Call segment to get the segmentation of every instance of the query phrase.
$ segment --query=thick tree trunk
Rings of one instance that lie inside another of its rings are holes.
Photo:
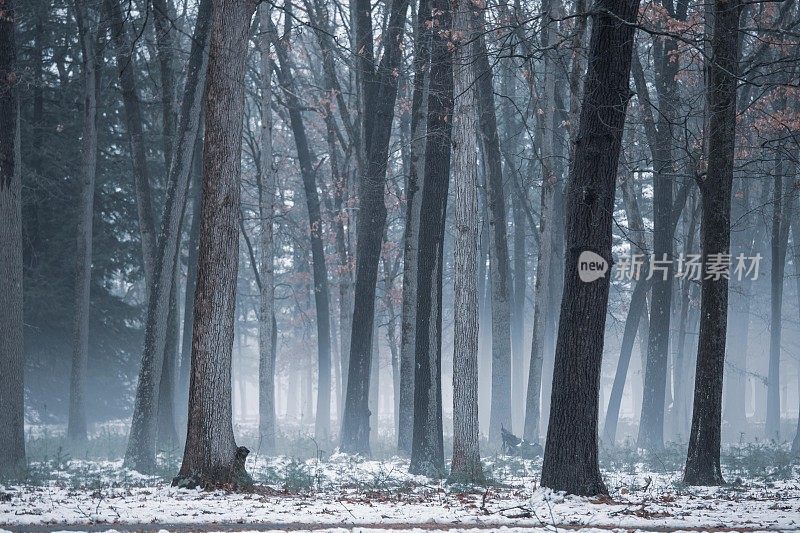
[[[77,237],[72,349],[72,362],[70,384],[70,400],[67,436],[73,446],[79,446],[87,440],[86,395],[87,367],[89,344],[89,315],[91,276],[93,210],[97,155],[97,60],[95,54],[95,33],[91,30],[92,20],[84,0],[75,0],[75,11],[81,45],[82,58],[81,63],[84,88],[82,144],[78,208]]]
[[[173,268],[179,245],[182,221],[192,164],[193,149],[199,127],[206,73],[208,32],[212,8],[212,0],[202,0],[199,7],[189,60],[181,112],[179,135],[169,174],[167,195],[158,239],[146,321],[144,346],[136,394],[130,434],[125,457],[125,466],[143,472],[152,472],[155,467],[155,448],[157,421],[158,394],[162,371],[170,303],[170,294],[173,281]]]
[[[356,278],[346,400],[341,435],[341,451],[349,453],[369,453],[370,414],[368,405],[370,366],[378,265],[387,213],[384,201],[384,193],[389,142],[397,93],[397,81],[396,70],[400,65],[402,53],[401,45],[408,4],[408,0],[398,0],[392,3],[384,39],[384,54],[379,65],[374,64],[374,36],[372,31],[371,6],[368,0],[356,0],[353,4],[354,21],[360,88],[367,113],[362,114],[365,163],[359,186],[360,208],[357,221]]]
[[[452,129],[453,99],[453,66],[447,35],[451,27],[452,17],[450,2],[443,0],[431,0],[431,15],[426,16],[424,25],[439,29],[430,33],[430,81],[428,93],[427,144],[425,151],[424,184],[420,214],[418,252],[416,327],[415,342],[414,417],[410,472],[440,477],[444,471],[441,376],[442,302],[442,281],[446,212],[450,173],[450,144]]]
[[[0,17],[0,293],[5,296],[0,310],[0,397],[0,476],[20,474],[26,463],[24,428],[24,363],[23,340],[23,287],[22,198],[20,148],[19,99],[16,83],[18,79],[15,40],[16,12],[13,0],[7,0],[4,6],[5,16]]]
[[[476,15],[471,0],[459,0],[455,8],[453,23],[453,34],[456,38],[452,69],[454,101],[452,141],[453,151],[452,171],[455,187],[454,315],[455,319],[453,369],[453,451],[450,479],[456,481],[476,482],[483,479],[479,447],[478,391],[478,181],[475,73],[471,63],[474,45]]]
[[[736,123],[736,90],[739,58],[738,45],[739,16],[741,5],[738,0],[715,0],[713,14],[712,59],[709,63],[707,92],[709,116],[708,161],[706,178],[700,182],[702,197],[701,243],[703,265],[717,254],[728,254],[730,242],[730,214]],[[728,303],[728,281],[725,277],[715,279],[704,276],[701,287],[701,309],[692,422],[684,481],[692,485],[718,485],[724,483],[720,466],[722,392],[724,367]]]
[[[271,455],[275,450],[276,427],[275,412],[275,351],[276,331],[274,315],[274,248],[273,225],[276,183],[272,136],[273,122],[271,108],[272,97],[270,48],[273,28],[270,22],[270,5],[265,3],[260,6],[260,25],[262,34],[259,40],[261,77],[261,125],[259,177],[259,213],[261,221],[260,246],[261,252],[259,269],[261,282],[259,289],[259,431],[261,452]]]
[[[404,247],[403,296],[401,315],[400,395],[398,421],[398,448],[401,452],[410,453],[413,433],[415,346],[417,298],[418,250],[420,211],[423,194],[429,83],[429,46],[427,36],[429,32],[422,24],[430,10],[428,0],[420,0],[415,31],[414,79],[413,84],[409,175],[406,187],[406,216],[403,240]]]
[[[589,251],[599,255],[609,264],[611,259],[612,221],[617,169],[627,104],[631,92],[628,84],[635,29],[633,25],[639,6],[638,0],[600,0],[594,17],[588,53],[588,66],[574,156],[566,198],[566,253],[564,287],[557,341],[550,415],[541,481],[543,486],[575,494],[590,495],[608,492],[600,474],[597,457],[598,396],[609,285],[609,274],[590,282],[581,281],[578,276],[580,253]]]
[[[204,178],[198,270],[192,350],[192,371],[189,402],[189,424],[182,466],[174,483],[191,486],[243,485],[252,482],[243,467],[249,450],[235,445],[232,424],[231,399],[231,368],[238,259],[241,150],[244,107],[244,80],[247,44],[251,17],[255,8],[255,0],[214,0],[205,99]]]
[[[487,201],[489,216],[489,266],[491,274],[491,307],[492,357],[490,423],[489,428],[489,442],[495,444],[500,442],[502,428],[511,428],[511,383],[510,278],[509,257],[507,240],[505,198],[503,191],[502,161],[500,149],[494,100],[493,77],[483,34],[483,18],[478,21],[478,43],[476,47],[475,70],[480,136],[487,174]]]

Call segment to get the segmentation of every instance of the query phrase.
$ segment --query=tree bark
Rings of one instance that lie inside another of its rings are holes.
[[[598,467],[597,452],[598,397],[609,284],[609,275],[585,283],[578,278],[578,259],[582,251],[592,251],[611,263],[612,219],[617,169],[627,104],[631,94],[628,84],[635,29],[633,25],[639,6],[638,0],[602,0],[597,5],[588,52],[588,67],[575,146],[574,164],[571,169],[566,201],[566,256],[563,294],[556,349],[551,406],[541,481],[543,486],[580,495],[608,493]]]
[[[193,325],[194,301],[197,273],[198,247],[200,219],[200,204],[202,193],[202,163],[203,149],[202,145],[203,129],[201,120],[192,157],[191,182],[192,206],[191,211],[192,219],[189,229],[187,245],[187,270],[184,294],[184,316],[181,337],[181,351],[178,375],[177,397],[179,437],[183,439],[188,422],[188,394],[190,377],[191,357],[191,341]]]
[[[281,66],[279,74],[284,91],[286,103],[298,157],[308,212],[310,242],[311,246],[315,304],[318,354],[318,388],[315,424],[315,438],[321,442],[328,442],[330,438],[331,370],[330,317],[328,275],[323,240],[323,227],[313,159],[302,115],[300,103],[292,72],[293,67],[286,49],[286,43],[276,43],[275,49]],[[290,28],[287,22],[287,37]],[[287,21],[292,18],[287,14]]]
[[[270,48],[273,28],[270,20],[271,8],[267,3],[260,5],[260,25],[262,33],[259,42],[261,77],[261,127],[259,177],[259,213],[261,221],[261,231],[260,244],[261,254],[259,267],[261,283],[259,289],[259,431],[261,450],[267,454],[274,453],[276,433],[275,406],[275,351],[276,331],[274,315],[274,240],[273,233],[276,180],[272,138],[273,120],[270,106],[272,97]]]
[[[0,19],[0,294],[4,295],[4,302],[0,310],[0,407],[0,476],[20,474],[26,465],[24,426],[24,362],[23,339],[23,254],[22,231],[22,197],[20,144],[19,96],[16,85],[18,81],[15,32],[17,23],[14,0],[7,0],[4,5],[5,14]]]
[[[784,164],[782,155],[776,154],[772,205],[773,209],[771,243],[770,326],[769,359],[767,385],[767,405],[765,431],[766,438],[780,442],[780,420],[781,408],[780,387],[781,383],[780,372],[782,321],[783,287],[789,229],[789,221],[792,215],[791,211],[792,203],[788,201],[785,210],[783,205],[785,192],[791,198],[791,191],[784,191],[783,183],[784,175]]]
[[[454,100],[452,141],[453,151],[452,171],[455,189],[454,315],[455,319],[453,367],[453,451],[450,479],[455,481],[476,482],[483,479],[479,445],[478,398],[478,198],[477,127],[476,120],[475,73],[471,63],[476,17],[471,0],[459,0],[455,6],[453,25],[455,48],[453,60]]]
[[[169,173],[167,193],[157,245],[145,330],[145,338],[130,434],[124,462],[127,467],[142,472],[152,472],[155,467],[155,449],[158,399],[167,331],[174,262],[177,254],[193,156],[193,149],[199,127],[206,73],[208,33],[208,27],[211,18],[212,0],[201,0],[192,42],[182,105],[178,140]]]
[[[798,297],[798,303],[800,303],[800,217],[794,217],[790,218],[792,237],[793,262],[795,266],[796,290]],[[798,420],[798,425],[792,443],[791,451],[794,456],[800,455],[800,420]],[[798,209],[798,193],[794,192],[788,200],[794,203],[794,209]],[[800,182],[794,179],[793,186],[793,191],[800,191]]]
[[[160,450],[171,450],[178,442],[175,417],[175,386],[178,360],[180,319],[180,313],[177,302],[180,281],[178,267],[179,256],[177,252],[172,271],[172,281],[169,299],[169,309],[161,377],[159,381],[158,405],[157,445]]]
[[[730,215],[736,123],[736,89],[739,58],[738,43],[739,16],[741,7],[739,0],[715,0],[713,8],[713,33],[711,37],[711,60],[708,66],[707,102],[709,114],[707,175],[700,182],[702,201],[701,237],[702,259],[705,266],[712,254],[729,254],[730,236]],[[689,485],[718,485],[724,483],[720,466],[722,392],[724,367],[728,304],[728,280],[724,277],[717,280],[704,277],[701,287],[701,309],[692,421],[684,480]]]
[[[165,167],[168,171],[171,164],[175,139],[175,124],[176,120],[175,105],[176,94],[175,81],[175,44],[173,40],[172,28],[175,18],[174,11],[171,0],[152,0],[156,38],[156,49],[158,57],[161,86],[163,137]]]
[[[654,136],[648,136],[653,162],[653,256],[655,261],[666,261],[666,274],[659,272],[653,276],[647,354],[642,405],[637,443],[638,447],[654,451],[664,449],[664,419],[667,382],[672,292],[673,288],[672,261],[673,256],[672,225],[674,166],[673,159],[673,126],[677,114],[678,90],[676,78],[680,69],[677,39],[656,38],[653,43],[655,74],[655,85],[658,95],[658,117]],[[662,5],[669,15],[678,20],[685,20],[687,1],[679,2],[677,11],[672,0],[664,0]],[[637,88],[643,95],[647,94],[646,86],[640,87],[637,82]],[[649,108],[649,97],[645,96],[643,104]]]
[[[400,395],[398,421],[398,448],[401,452],[410,453],[413,433],[415,346],[417,297],[418,254],[419,224],[423,190],[428,106],[429,72],[429,48],[427,36],[429,32],[423,24],[429,9],[429,0],[420,0],[415,28],[414,75],[412,101],[411,138],[411,149],[408,181],[406,187],[406,206],[405,229],[403,239],[404,247],[403,296],[401,316]]]
[[[135,75],[136,67],[133,48],[128,37],[120,5],[118,0],[105,0],[105,8],[110,18],[117,70],[122,95],[126,127],[130,146],[139,226],[146,287],[148,291],[152,280],[156,238],[150,181],[144,142],[144,125]]]
[[[450,149],[453,109],[453,67],[448,38],[452,22],[450,2],[443,0],[432,0],[430,13],[424,22],[426,26],[439,29],[430,33],[430,77],[426,134],[424,188],[421,201],[418,249],[416,328],[415,341],[414,416],[412,447],[410,473],[441,477],[444,471],[441,382],[442,292],[446,212],[450,173]]]
[[[483,19],[478,21],[479,36],[474,65],[477,87],[477,101],[480,135],[487,173],[487,201],[489,216],[489,267],[491,275],[491,328],[492,350],[491,397],[489,435],[489,443],[498,444],[501,438],[501,428],[511,428],[511,345],[510,322],[510,273],[506,226],[505,197],[503,191],[502,158],[500,149],[494,100],[493,76],[486,48]]]
[[[198,273],[195,301],[192,347],[192,372],[189,401],[189,422],[182,466],[174,483],[185,486],[247,485],[252,481],[243,466],[249,450],[235,445],[232,424],[231,399],[231,370],[238,263],[241,150],[244,107],[244,79],[249,28],[255,5],[255,0],[214,0],[211,30],[205,103],[204,176]]]
[[[356,278],[346,400],[341,435],[341,451],[348,453],[369,453],[370,414],[368,405],[371,353],[378,265],[387,213],[384,201],[384,192],[389,142],[397,93],[397,81],[396,70],[401,63],[403,30],[409,0],[398,0],[392,3],[384,39],[385,50],[379,66],[374,63],[374,37],[372,29],[370,0],[355,0],[353,7],[358,71],[364,109],[370,113],[362,113],[365,162],[359,186],[360,209],[357,221]]]
[[[81,60],[83,84],[83,121],[80,178],[80,191],[77,228],[76,268],[75,272],[72,356],[69,415],[67,437],[73,446],[81,446],[87,439],[86,400],[86,389],[89,342],[89,316],[91,277],[93,209],[97,158],[97,59],[95,53],[95,32],[91,29],[92,21],[88,9],[83,0],[75,0],[75,12],[81,46]]]
[[[547,318],[553,313],[550,298],[551,292],[551,265],[553,261],[553,226],[557,223],[555,217],[555,195],[557,184],[560,178],[555,171],[554,117],[555,99],[555,50],[548,50],[548,45],[556,40],[556,24],[554,20],[553,0],[545,0],[542,4],[542,19],[541,46],[544,51],[544,90],[542,122],[539,127],[542,132],[542,143],[540,148],[542,167],[539,237],[534,295],[535,303],[528,384],[526,400],[526,412],[523,436],[528,441],[538,444],[540,435],[542,368],[545,349],[545,329],[547,325]]]

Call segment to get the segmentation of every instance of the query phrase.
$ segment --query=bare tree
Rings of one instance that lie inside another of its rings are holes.
[[[453,32],[455,48],[453,60],[454,100],[452,142],[452,171],[455,188],[454,314],[455,318],[453,372],[453,452],[450,479],[471,482],[483,480],[479,446],[478,400],[478,262],[478,181],[475,73],[471,64],[474,44],[476,14],[471,0],[460,0],[455,6],[453,18]]]
[[[96,35],[92,28],[92,17],[84,0],[75,0],[75,13],[81,45],[81,70],[84,87],[83,98],[83,123],[80,177],[79,215],[77,229],[77,246],[74,297],[75,305],[73,319],[72,362],[70,382],[70,402],[67,435],[73,445],[80,446],[87,438],[86,403],[86,390],[89,341],[89,311],[91,282],[92,234],[95,180],[97,164],[97,60],[95,52]]]
[[[430,30],[423,25],[429,10],[429,0],[420,0],[418,4],[417,22],[415,26],[414,73],[412,105],[409,175],[406,185],[406,206],[405,231],[403,236],[404,262],[402,289],[400,379],[398,426],[398,450],[410,453],[413,433],[414,387],[415,359],[419,225],[424,181],[425,150],[427,143],[426,138],[429,79],[429,45],[426,36]]]
[[[146,319],[144,345],[129,438],[125,456],[125,464],[130,468],[143,472],[151,472],[155,467],[155,447],[157,431],[159,394],[166,345],[171,292],[174,279],[173,271],[178,249],[196,138],[199,127],[208,58],[207,46],[212,7],[212,0],[201,0],[193,36],[181,109],[179,133],[169,172],[167,193],[157,245]]]
[[[273,228],[275,193],[275,170],[273,154],[273,122],[271,108],[272,94],[270,48],[273,29],[270,18],[270,4],[263,3],[259,8],[259,15],[261,34],[259,41],[261,76],[261,123],[259,179],[259,213],[261,221],[260,258],[259,315],[259,432],[262,448],[265,453],[273,453],[275,445],[275,350],[276,331],[274,317],[274,247]]]
[[[244,79],[249,28],[256,0],[214,0],[212,17],[205,104],[204,178],[199,255],[192,344],[192,372],[189,400],[189,421],[183,461],[175,484],[190,486],[218,486],[224,484],[243,485],[252,482],[243,467],[248,451],[244,446],[237,448],[233,434],[231,404],[231,369],[238,266],[241,151],[244,105]]]
[[[715,0],[713,7],[713,29],[711,37],[711,59],[708,66],[707,93],[708,121],[707,174],[699,180],[702,204],[701,243],[703,264],[729,253],[731,200],[736,124],[736,93],[739,58],[738,37],[741,3],[737,0]],[[718,485],[724,483],[720,466],[721,424],[722,398],[728,305],[728,279],[704,275],[701,287],[701,308],[693,411],[684,481],[692,485]]]
[[[780,415],[781,411],[780,386],[780,371],[782,324],[783,288],[790,223],[792,216],[794,194],[790,187],[784,188],[785,163],[782,154],[776,154],[774,165],[774,178],[772,206],[773,210],[771,240],[770,336],[767,387],[767,404],[765,430],[765,437],[780,441]]]
[[[601,0],[596,6],[588,52],[588,65],[574,155],[567,191],[566,214],[566,252],[564,288],[556,349],[551,406],[541,481],[543,486],[576,494],[589,495],[607,492],[599,470],[597,455],[597,434],[600,373],[609,286],[608,275],[590,282],[581,281],[578,276],[580,254],[587,251],[600,255],[609,264],[611,259],[611,232],[617,169],[627,104],[631,94],[628,83],[635,30],[633,24],[639,8],[639,0]]]
[[[526,400],[526,410],[523,436],[531,442],[538,443],[540,434],[542,369],[545,349],[545,337],[548,318],[552,309],[550,300],[551,290],[551,266],[553,262],[553,227],[556,223],[555,214],[555,196],[559,178],[556,172],[555,135],[554,129],[556,69],[556,50],[547,48],[555,43],[556,31],[554,0],[545,0],[542,4],[542,19],[541,46],[544,51],[544,92],[542,106],[544,111],[539,128],[541,132],[541,148],[542,176],[540,209],[539,240],[534,296],[535,304],[529,373]]]
[[[352,453],[369,453],[370,414],[368,406],[372,340],[378,267],[386,217],[384,194],[388,150],[397,93],[397,70],[402,56],[402,43],[408,0],[398,0],[392,3],[383,35],[384,53],[379,63],[376,63],[370,0],[355,0],[353,6],[357,65],[363,108],[370,111],[362,114],[365,163],[359,186],[359,210],[357,222],[356,279],[346,398],[341,434],[341,450]]]
[[[451,4],[446,0],[431,0],[431,12],[426,16],[425,25],[439,30],[430,32],[430,78],[428,94],[424,182],[420,214],[418,253],[416,327],[415,338],[414,421],[410,472],[440,477],[444,470],[444,459],[442,427],[441,358],[442,330],[442,276],[444,261],[444,247],[446,211],[450,177],[450,144],[452,129],[453,99],[453,69],[448,37],[452,22]]]
[[[479,37],[474,64],[476,80],[480,138],[487,176],[486,198],[489,216],[489,265],[491,277],[491,329],[492,349],[491,394],[489,439],[491,443],[499,443],[501,436],[501,428],[511,428],[511,387],[510,274],[506,222],[505,195],[503,189],[502,163],[495,108],[493,75],[486,48],[483,19],[481,19],[478,31]]]

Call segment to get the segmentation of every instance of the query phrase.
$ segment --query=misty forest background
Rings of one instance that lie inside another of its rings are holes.
[[[596,469],[598,447],[633,446],[655,453],[674,443],[695,462],[695,483],[720,483],[719,445],[753,441],[800,442],[796,436],[800,392],[800,167],[800,5],[797,1],[587,0],[391,0],[281,0],[273,4],[244,0],[0,0],[1,267],[0,327],[0,459],[6,472],[26,461],[20,440],[34,441],[43,427],[63,428],[65,451],[88,455],[99,428],[121,423],[129,434],[124,463],[144,473],[185,451],[181,476],[219,482],[212,465],[238,470],[246,456],[232,436],[262,454],[292,453],[293,435],[311,435],[319,449],[370,454],[411,454],[411,471],[435,475],[457,468],[471,479],[481,478],[476,453],[500,452],[504,429],[525,440],[528,453],[546,455],[542,483],[581,494],[605,491]],[[636,253],[659,258],[719,251],[763,257],[758,278],[716,283],[678,278],[618,279],[612,274],[582,287],[576,280],[575,251],[581,247],[617,261]]]

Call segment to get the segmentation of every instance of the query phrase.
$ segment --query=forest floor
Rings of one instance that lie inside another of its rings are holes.
[[[254,451],[248,460],[248,469],[258,486],[247,492],[210,492],[172,488],[169,480],[176,470],[176,456],[162,454],[163,472],[149,477],[124,469],[120,459],[100,459],[98,450],[105,447],[117,454],[120,440],[108,435],[95,437],[95,447],[82,459],[71,459],[49,436],[29,439],[32,458],[25,481],[0,483],[0,531],[245,531],[249,530],[362,531],[392,530],[458,531],[479,530],[536,531],[578,530],[593,531],[701,531],[800,531],[800,466],[783,446],[754,444],[725,448],[722,467],[729,485],[716,488],[688,487],[682,483],[682,446],[672,446],[660,455],[645,455],[630,448],[601,451],[603,474],[610,493],[608,498],[582,498],[567,496],[538,487],[541,461],[498,455],[487,456],[484,463],[489,482],[483,486],[462,486],[408,474],[408,459],[389,456],[370,460],[344,454],[319,452],[314,444],[296,447],[296,456],[263,457]]]

